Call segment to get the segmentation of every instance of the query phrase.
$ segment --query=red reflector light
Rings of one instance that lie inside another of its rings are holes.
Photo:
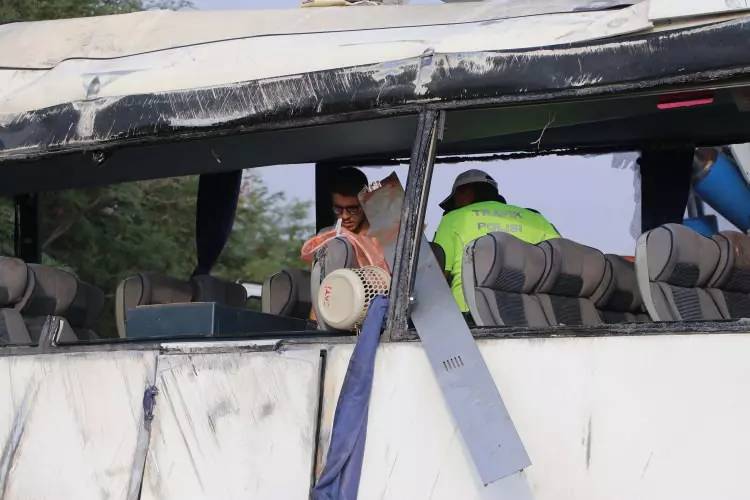
[[[672,95],[661,96],[657,108],[660,110],[664,110],[709,105],[714,103],[714,97],[710,94],[674,94]]]

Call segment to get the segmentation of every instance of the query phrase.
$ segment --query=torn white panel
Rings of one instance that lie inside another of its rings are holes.
[[[365,36],[370,31],[398,28],[405,34],[426,26],[481,23],[486,21],[597,9],[604,10],[612,6],[629,3],[612,0],[602,0],[593,5],[590,0],[537,0],[530,2],[518,0],[491,2],[474,2],[457,5],[416,5],[343,8],[221,11],[147,11],[121,15],[0,25],[0,67],[33,68],[48,68],[71,58],[116,58],[179,47],[243,38],[280,37],[308,34],[342,34],[353,31]],[[46,42],[53,32],[55,44]]]
[[[31,85],[0,90],[0,116],[43,108],[67,102],[84,101],[78,106],[93,113],[103,111],[112,100],[91,101],[95,99],[219,86],[240,82],[294,75],[305,81],[311,77],[305,73],[415,58],[427,51],[445,53],[520,49],[564,44],[613,37],[651,28],[644,3],[624,9],[535,16],[454,24],[329,33],[314,33],[229,40],[111,59],[69,59],[48,70]],[[0,50],[7,52],[14,50],[13,38],[0,39]],[[246,115],[247,109],[227,110],[227,120],[235,111],[237,119]],[[354,93],[358,82],[353,78],[348,89],[336,89]],[[376,78],[385,82],[390,72],[386,67]],[[582,74],[587,83],[596,84],[595,76]],[[249,95],[247,107],[251,109],[256,99]],[[400,70],[395,63],[393,71]]]
[[[144,429],[142,400],[145,388],[151,384],[155,371],[156,353],[119,351],[91,353],[8,357],[0,358],[0,435],[2,450],[0,461],[0,497],[10,499],[126,499],[131,481],[140,483],[142,458],[146,450],[137,448]]]
[[[314,453],[321,357],[319,349],[313,347],[304,351],[253,353],[166,355],[160,357],[157,386],[159,390],[141,499],[172,499],[303,499],[309,496]]]
[[[652,21],[662,21],[670,19],[676,19],[739,12],[750,10],[750,0],[650,0],[649,19]]]
[[[537,500],[662,500],[666,498],[739,500],[748,497],[745,464],[750,442],[747,424],[750,419],[750,405],[744,395],[750,382],[750,335],[682,335],[512,339],[480,341],[480,348],[534,464],[524,472]],[[513,498],[515,493],[482,487],[442,399],[419,342],[381,345],[377,360],[359,499],[392,499],[415,498],[450,499]],[[321,444],[328,443],[333,410],[351,352],[351,346],[335,346],[328,356]]]

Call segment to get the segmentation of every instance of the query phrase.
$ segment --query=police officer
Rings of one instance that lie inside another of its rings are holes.
[[[433,241],[441,246],[445,253],[445,270],[451,284],[452,292],[462,312],[467,312],[468,308],[463,295],[461,274],[463,251],[466,245],[475,239],[492,232],[507,232],[526,242],[534,244],[560,236],[555,227],[536,211],[507,204],[505,199],[498,193],[497,182],[484,171],[473,169],[460,174],[455,180],[450,194],[439,206],[445,210]]]

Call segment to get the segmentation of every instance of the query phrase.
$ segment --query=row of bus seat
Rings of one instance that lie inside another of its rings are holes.
[[[507,233],[498,232],[486,235],[474,241],[465,249],[462,274],[464,294],[473,319],[478,326],[521,326],[540,327],[556,325],[593,325],[612,323],[646,321],[632,263],[616,255],[605,255],[600,251],[566,239],[553,239],[534,245],[526,243]]]
[[[50,316],[57,316],[65,318],[59,340],[66,341],[96,338],[93,327],[104,305],[104,295],[101,290],[80,280],[72,273],[54,267],[37,264],[28,264],[17,258],[0,256],[0,342],[11,344],[28,344],[38,342],[46,319]]]
[[[156,273],[139,273],[123,280],[117,287],[115,298],[115,315],[118,334],[121,338],[127,336],[127,311],[142,306],[147,306],[197,302],[212,302],[238,308],[245,308],[247,301],[247,292],[243,285],[222,280],[209,275],[202,275],[194,276],[189,280],[183,280]]]
[[[639,239],[636,254],[638,280],[648,312],[655,321],[691,321],[750,318],[750,236],[734,231],[724,231],[710,238],[701,235],[682,225],[669,224],[645,233]]]

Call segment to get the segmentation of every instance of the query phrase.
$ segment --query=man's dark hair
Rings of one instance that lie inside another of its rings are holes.
[[[343,168],[336,171],[333,175],[330,184],[330,190],[331,194],[338,194],[346,196],[357,196],[362,189],[367,185],[368,181],[364,173],[355,168]]]
[[[472,187],[475,194],[475,202],[498,201],[502,203],[506,203],[505,198],[499,194],[497,188],[489,184],[485,183],[473,183]]]

